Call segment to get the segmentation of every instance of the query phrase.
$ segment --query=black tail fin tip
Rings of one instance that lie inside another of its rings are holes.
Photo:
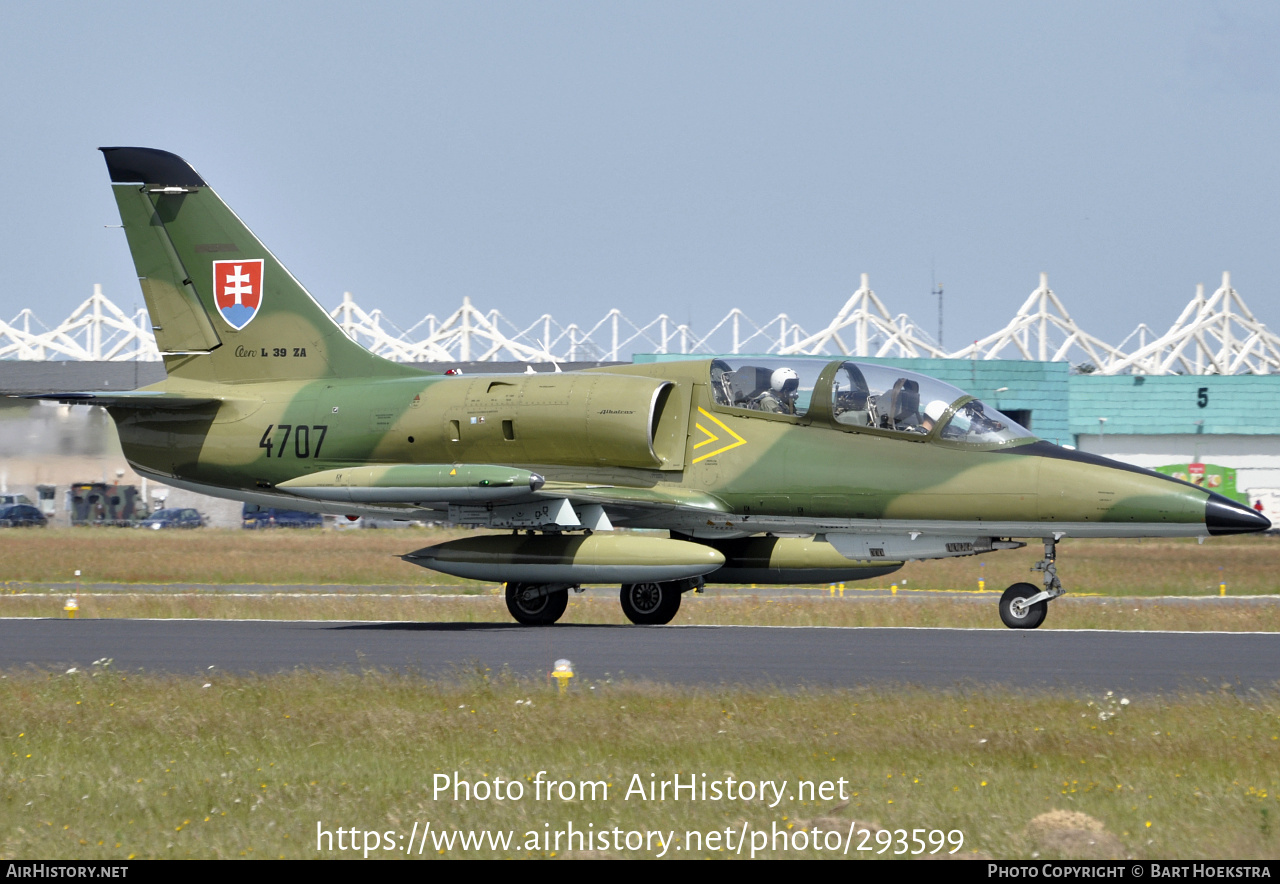
[[[165,186],[190,187],[206,187],[205,182],[187,162],[175,154],[157,149],[137,147],[100,147],[107,165],[111,181],[115,183],[136,183]]]

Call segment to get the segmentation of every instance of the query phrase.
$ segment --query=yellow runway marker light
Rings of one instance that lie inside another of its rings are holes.
[[[568,681],[574,677],[571,661],[562,658],[555,661],[551,675],[558,680],[560,693],[563,694],[567,692]]]

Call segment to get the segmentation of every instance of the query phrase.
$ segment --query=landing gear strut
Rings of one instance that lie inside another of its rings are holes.
[[[1042,623],[1047,613],[1047,604],[1065,593],[1056,571],[1056,542],[1062,535],[1057,534],[1044,539],[1044,559],[1032,566],[1032,570],[1044,572],[1044,590],[1038,592],[1034,585],[1029,583],[1014,583],[1004,591],[1000,602],[1000,613],[1002,621],[1007,627],[1017,629],[1034,629]]]

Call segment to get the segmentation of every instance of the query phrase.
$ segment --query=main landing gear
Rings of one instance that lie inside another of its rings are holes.
[[[525,625],[550,625],[555,623],[563,614],[567,606],[568,592],[571,587],[566,584],[507,583],[505,590],[508,610],[516,621]]]
[[[1066,593],[1056,573],[1056,543],[1062,535],[1056,534],[1044,539],[1044,558],[1032,567],[1033,571],[1044,571],[1044,590],[1040,591],[1031,583],[1016,583],[1007,588],[1002,595],[999,606],[1001,619],[1007,627],[1017,629],[1035,629],[1042,623],[1047,613],[1047,603]]]
[[[627,584],[621,586],[620,599],[623,612],[632,623],[639,625],[665,625],[674,618],[679,609],[683,592],[699,590],[704,582],[700,577],[676,581]]]
[[[704,582],[700,577],[675,581],[639,583],[621,585],[620,601],[624,613],[631,622],[640,625],[664,625],[670,622],[679,610],[682,593],[700,589]],[[516,621],[525,625],[551,625],[558,621],[566,609],[569,589],[580,592],[582,587],[576,585],[520,583],[506,583],[505,593],[508,610]]]

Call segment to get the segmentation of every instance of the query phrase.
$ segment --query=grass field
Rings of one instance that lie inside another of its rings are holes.
[[[0,616],[57,617],[81,570],[78,617],[157,617],[508,622],[509,616],[497,585],[451,578],[404,563],[397,555],[462,534],[457,530],[148,532],[128,529],[9,531],[0,547]],[[1280,541],[1266,536],[1192,541],[1077,541],[1060,544],[1059,567],[1070,593],[1052,605],[1044,628],[1107,628],[1181,630],[1280,631],[1280,605],[1264,601],[1217,603],[1221,583],[1229,596],[1276,596],[1275,563]],[[911,563],[890,577],[847,584],[842,595],[815,586],[778,598],[713,585],[705,594],[686,596],[676,624],[998,627],[996,599],[1007,584],[1039,577],[1028,571],[1039,555],[1039,546],[997,555]],[[625,623],[615,597],[596,592],[571,598],[564,623]],[[266,584],[268,591],[248,594],[207,589],[236,584]],[[947,598],[921,592],[930,589],[961,590],[965,596]],[[888,598],[870,596],[895,584],[899,594]],[[1168,601],[1157,595],[1192,596],[1200,600]]]
[[[446,684],[407,676],[298,674],[265,679],[124,677],[107,666],[57,675],[10,673],[0,679],[0,855],[7,857],[315,857],[317,829],[355,828],[408,835],[415,822],[442,833],[487,829],[516,833],[512,848],[464,852],[457,843],[442,855],[565,856],[566,849],[525,848],[526,833],[578,828],[714,832],[827,831],[882,827],[964,833],[961,855],[995,857],[1275,858],[1280,855],[1280,698],[1249,694],[1134,699],[990,693],[697,691],[652,685],[575,684],[566,696],[544,682],[518,682],[490,672],[462,673]],[[624,797],[635,775],[645,784],[670,777],[787,781],[783,800],[666,801]],[[527,791],[521,800],[466,801],[433,792],[437,773],[474,782],[518,779]],[[532,788],[540,770],[546,779],[608,782],[608,799],[536,800]],[[826,853],[781,848],[775,839],[759,856],[822,856]],[[799,780],[815,782],[815,793],[796,801]],[[614,849],[606,854],[644,857],[657,851]],[[422,855],[441,855],[432,841]],[[827,801],[816,789],[831,782]]]
[[[240,530],[155,531],[108,529],[5,530],[0,545],[0,580],[12,584],[75,583],[74,570],[81,570],[84,583],[201,584],[278,584],[375,586],[444,584],[478,588],[482,585],[430,572],[399,560],[399,555],[464,534],[461,530],[244,531]],[[1203,545],[1193,540],[1064,540],[1059,546],[1059,571],[1070,592],[1129,596],[1217,594],[1221,582],[1232,595],[1275,594],[1280,590],[1276,567],[1280,537],[1247,536],[1208,539]],[[892,583],[927,589],[977,589],[980,579],[991,589],[1034,578],[1028,569],[1043,553],[1038,543],[1024,549],[971,557],[910,563],[893,576],[854,584],[859,587],[889,587]]]
[[[668,832],[684,857],[726,854],[710,833],[759,834],[758,856],[825,857],[811,839],[854,826],[854,857],[891,856],[916,828],[968,857],[1280,858],[1280,695],[1255,693],[1121,698],[997,692],[704,690],[576,679],[563,697],[551,683],[522,681],[490,671],[459,671],[451,681],[430,681],[407,674],[301,672],[267,678],[124,676],[103,660],[89,671],[0,673],[0,856],[52,858],[358,856],[362,851],[316,851],[317,827],[379,832],[371,856],[404,857],[381,847],[425,825],[445,839],[472,832],[512,833],[512,845],[469,850],[428,839],[425,856],[650,856],[661,848],[530,843],[553,831]],[[155,532],[53,531],[5,533],[0,616],[57,616],[78,567],[84,582],[119,584],[112,590],[81,595],[81,617],[238,617],[508,621],[497,587],[442,579],[393,557],[449,536],[440,532]],[[1218,566],[1231,594],[1271,594],[1275,539],[1247,538],[1205,543],[1072,542],[1061,545],[1062,575],[1083,596],[1055,601],[1045,627],[1280,629],[1280,606],[1268,601],[1168,600],[1125,596],[1217,595]],[[1024,578],[1037,553],[1024,550],[998,556],[913,564],[896,575],[899,595],[873,600],[850,583],[844,597],[739,595],[725,589],[687,597],[676,623],[996,626],[995,593],[949,598],[916,594],[913,588],[975,589],[980,574],[992,590]],[[786,781],[786,800],[652,801],[625,792],[652,779]],[[484,783],[515,779],[527,790],[522,800],[458,800],[432,792],[438,774]],[[539,770],[545,779],[609,783],[609,800],[533,798]],[[592,594],[572,598],[564,622],[622,622],[616,598]],[[191,588],[191,584],[282,584],[264,595]],[[816,794],[797,797],[798,781],[812,781]]]

